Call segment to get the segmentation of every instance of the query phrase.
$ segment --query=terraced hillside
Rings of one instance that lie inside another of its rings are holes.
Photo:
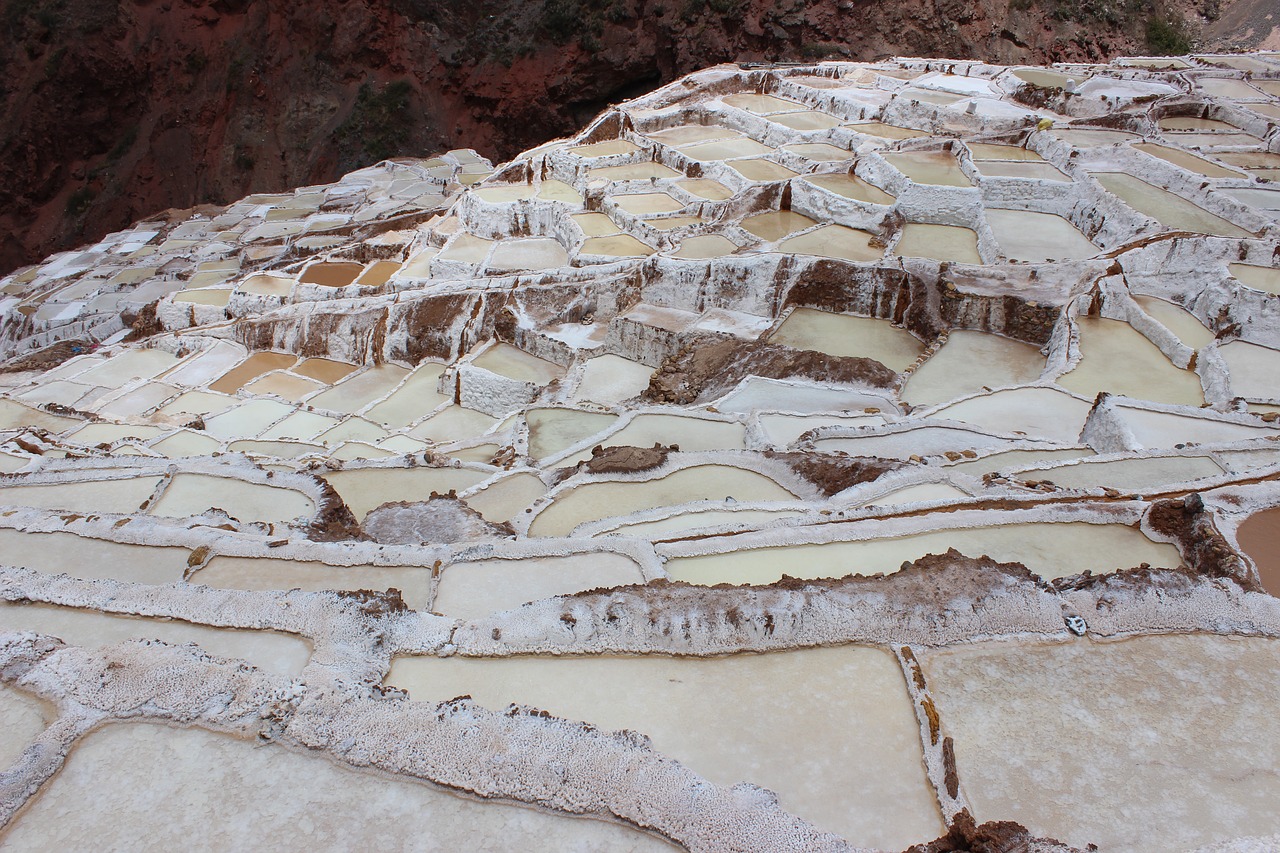
[[[252,195],[222,209],[150,219],[0,280],[0,750],[0,845],[7,849],[175,846],[197,836],[214,848],[508,850],[974,850],[1251,851],[1280,846],[1276,667],[1280,662],[1280,267],[1280,54],[1256,52],[1034,67],[922,59],[705,69],[603,112],[582,131],[496,165],[469,149],[385,162],[288,193]]]

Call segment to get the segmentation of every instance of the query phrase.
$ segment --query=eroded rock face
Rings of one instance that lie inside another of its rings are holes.
[[[926,59],[707,69],[606,111],[579,133],[495,166],[472,150],[378,163],[329,183],[144,222],[0,281],[0,725],[20,740],[0,784],[0,847],[46,837],[104,837],[82,791],[113,785],[113,804],[171,803],[174,778],[134,766],[124,782],[115,749],[200,775],[209,761],[163,759],[186,743],[247,784],[182,819],[234,831],[306,837],[311,802],[399,802],[401,836],[421,840],[443,825],[482,846],[530,824],[554,848],[1063,853],[1098,843],[1136,853],[1265,847],[1276,834],[1275,679],[1280,607],[1259,570],[1280,495],[1280,336],[1275,113],[1280,57],[1256,53],[1036,69]],[[300,781],[289,820],[243,791],[280,786],[246,744],[320,754],[335,772]],[[430,782],[429,820],[387,789]],[[145,809],[112,831],[143,833],[171,812]],[[539,809],[538,820],[512,818],[509,802]],[[172,725],[219,731],[178,738]]]
[[[650,402],[682,405],[713,400],[723,395],[748,376],[776,379],[796,379],[816,381],[832,381],[875,389],[890,387],[897,379],[897,375],[877,361],[867,358],[840,358],[810,351],[798,351],[789,347],[760,343],[748,344],[738,340],[703,340],[693,341],[670,356],[654,374],[644,396]]]

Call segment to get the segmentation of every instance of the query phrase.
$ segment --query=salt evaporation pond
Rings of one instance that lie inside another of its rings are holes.
[[[517,608],[527,602],[592,589],[644,583],[636,562],[620,554],[604,553],[588,553],[570,556],[479,561],[452,564],[442,572],[432,607],[433,611],[459,619],[476,619],[501,611]]]
[[[377,589],[399,588],[407,605],[414,610],[425,610],[429,602],[431,582],[430,568],[413,567],[357,566],[347,567],[333,566],[318,562],[219,555],[214,557],[190,578],[190,582],[217,588],[260,591],[301,589],[307,591]]]
[[[1280,268],[1273,268],[1237,263],[1229,264],[1230,272],[1242,283],[1249,287],[1269,293],[1280,294]]]
[[[526,414],[529,431],[529,452],[532,457],[541,459],[558,454],[581,441],[605,430],[617,420],[617,415],[562,409],[533,409]]]
[[[1138,135],[1124,131],[1101,128],[1086,128],[1065,127],[1051,129],[1050,134],[1074,146],[1085,148],[1106,146],[1120,144],[1140,138]]]
[[[750,376],[734,390],[716,402],[716,408],[722,412],[748,413],[754,411],[773,411],[802,413],[817,412],[862,411],[873,407],[876,411],[897,409],[886,397],[872,395],[860,390],[776,381]]]
[[[1185,344],[1194,349],[1199,349],[1214,341],[1215,335],[1193,314],[1169,302],[1154,297],[1135,295],[1134,299],[1144,311],[1171,331]]]
[[[349,376],[329,389],[309,399],[308,404],[316,408],[349,413],[353,413],[388,394],[407,377],[410,371],[406,368],[391,364],[380,364]]]
[[[327,287],[344,287],[353,283],[364,270],[364,264],[350,262],[328,262],[308,265],[299,278],[302,284],[314,284]]]
[[[399,428],[414,423],[449,401],[449,397],[437,391],[438,381],[444,370],[444,365],[427,362],[422,364],[393,392],[384,400],[366,410],[365,417],[386,427]]]
[[[1080,340],[1081,359],[1073,369],[1055,380],[1064,388],[1091,399],[1102,391],[1158,402],[1198,406],[1204,402],[1200,381],[1195,373],[1175,367],[1154,344],[1139,332],[1123,322],[1098,318],[1077,318]]]
[[[1224,237],[1249,237],[1249,232],[1173,193],[1126,174],[1116,173],[1097,173],[1092,176],[1106,189],[1141,213],[1170,228]]]
[[[542,385],[563,375],[563,368],[553,363],[529,354],[508,344],[500,343],[480,353],[472,362],[475,366],[517,380]]]
[[[291,354],[268,352],[258,352],[248,357],[241,363],[227,372],[219,379],[208,386],[208,390],[231,395],[257,377],[272,371],[293,367],[299,359]]]
[[[975,264],[981,262],[977,244],[977,234],[971,229],[957,226],[916,223],[912,222],[905,225],[899,238],[892,250],[894,254],[906,257],[916,257]]]
[[[33,533],[0,527],[0,561],[0,565],[22,566],[51,574],[66,574],[72,577],[91,579],[101,578],[148,584],[161,584],[181,581],[187,565],[188,549],[155,545],[133,545],[79,536],[68,533]]]
[[[760,510],[744,509],[734,510],[708,510],[679,512],[658,520],[621,525],[601,535],[616,535],[658,539],[667,534],[678,534],[684,531],[704,528],[726,526],[731,527],[738,526],[753,527],[771,521],[795,517],[800,514],[798,510]]]
[[[882,156],[886,161],[916,183],[956,187],[972,187],[972,183],[960,167],[954,155],[948,151],[927,152],[923,151],[889,153]]]
[[[1229,369],[1232,389],[1235,394],[1252,399],[1265,400],[1280,399],[1280,385],[1277,381],[1277,371],[1280,367],[1280,350],[1238,340],[1220,346],[1219,352]]]
[[[20,690],[0,686],[0,726],[3,726],[4,736],[0,738],[0,766],[9,767],[56,716],[56,709],[50,704]]]
[[[150,511],[153,515],[183,517],[200,514],[214,507],[223,509],[233,516],[245,521],[284,522],[311,516],[316,511],[315,502],[301,492],[222,477],[185,473],[181,473],[173,478]]]
[[[515,516],[547,492],[547,487],[538,476],[525,472],[519,472],[492,481],[479,490],[469,493],[466,498],[466,503],[491,523],[500,523],[512,520]],[[488,451],[488,456],[493,457],[493,451]]]
[[[152,723],[121,723],[97,730],[71,752],[66,768],[0,836],[5,850],[32,851],[55,849],[181,849],[196,839],[213,849],[353,849],[368,843],[370,826],[378,827],[379,844],[434,853],[462,850],[544,848],[592,853],[644,853],[673,850],[667,843],[623,826],[590,820],[577,820],[532,809],[465,799],[414,781],[400,781],[347,767],[318,754],[248,741],[199,729],[180,729]],[[289,780],[289,796],[280,796],[281,779]]]
[[[942,347],[909,376],[901,397],[915,406],[937,403],[982,390],[1029,383],[1037,380],[1045,368],[1045,357],[1034,347],[1025,343],[995,335],[965,330],[953,330]]]
[[[1241,178],[1245,177],[1242,173],[1219,165],[1183,150],[1153,143],[1139,143],[1132,146],[1134,149],[1182,168],[1210,178]]]
[[[793,499],[794,495],[772,480],[752,471],[720,465],[703,465],[680,470],[654,480],[591,482],[577,486],[555,498],[552,504],[535,517],[529,529],[530,536],[566,536],[583,523],[664,506],[672,506],[699,501],[725,501],[728,497],[738,502]]]
[[[575,400],[589,400],[604,404],[617,403],[641,393],[648,385],[653,369],[647,366],[616,355],[606,354],[587,360],[583,366],[582,375],[574,395]]]
[[[132,639],[158,639],[174,645],[194,643],[209,653],[229,658],[243,659],[264,670],[291,677],[301,673],[311,654],[310,643],[298,637],[269,631],[216,628],[170,619],[151,619],[35,603],[19,604],[0,601],[0,631],[28,631],[54,636],[71,645],[94,647],[109,645]]]
[[[743,219],[741,228],[766,241],[776,241],[796,232],[802,231],[818,224],[813,218],[788,210],[781,210],[757,214]]]
[[[1195,849],[1215,841],[1280,832],[1274,801],[1280,794],[1280,728],[1275,715],[1257,712],[1279,700],[1274,674],[1280,663],[1280,645],[1275,640],[1197,635],[1166,635],[1102,643],[1083,638],[1057,644],[990,644],[927,652],[922,656],[928,685],[955,744],[957,766],[967,768],[964,790],[979,822],[997,815],[1024,823],[1033,833],[1080,846],[1093,842],[1103,849],[1153,853]]]
[[[985,216],[1003,253],[1012,260],[1032,262],[1057,261],[1093,257],[1099,249],[1068,220],[1058,215],[1018,210],[986,209]]]
[[[742,424],[668,414],[643,413],[636,416],[621,429],[601,439],[601,445],[613,446],[651,447],[655,444],[674,445],[685,451],[742,449],[745,444],[745,429]],[[571,457],[560,464],[570,464],[591,459],[591,451],[584,451]]]
[[[984,178],[1011,178],[1068,183],[1073,179],[1051,164],[1044,162],[1032,162],[1013,160],[974,160],[975,168]]]
[[[1117,407],[1116,412],[1139,444],[1147,448],[1174,447],[1195,443],[1203,444],[1207,443],[1230,442],[1278,435],[1273,429],[1254,423],[1245,424],[1222,420],[1165,412],[1151,411],[1126,405]]]
[[[900,371],[915,361],[923,350],[923,345],[910,333],[892,326],[888,321],[797,307],[769,338],[771,342],[801,349],[814,350],[836,356],[873,358],[892,369]]]
[[[1066,444],[1076,443],[1090,409],[1090,403],[1052,388],[1037,387],[1007,389],[957,402],[935,411],[931,417],[961,421],[993,433],[1020,434],[1035,438],[1043,438]]]
[[[789,237],[781,241],[777,247],[779,251],[797,254],[836,258],[859,262],[877,261],[883,254],[883,249],[876,246],[874,236],[868,232],[839,225],[826,225],[807,232]]]
[[[497,419],[474,410],[455,405],[449,405],[413,428],[409,433],[410,436],[434,442],[448,442],[475,438],[487,432],[497,423]]]
[[[707,259],[725,256],[734,253],[739,247],[731,241],[718,235],[705,235],[685,238],[681,243],[679,250],[673,253],[673,257],[692,259]]]
[[[758,416],[759,423],[769,439],[775,445],[784,446],[796,441],[805,433],[823,426],[845,426],[852,427],[881,425],[884,421],[883,416],[867,414],[857,416],[842,416],[763,414]]]
[[[499,712],[513,702],[530,705],[564,718],[584,720],[606,730],[630,729],[651,736],[655,748],[722,786],[748,781],[777,792],[784,808],[858,845],[898,849],[912,838],[936,837],[943,831],[936,804],[924,776],[918,727],[896,661],[885,651],[852,645],[781,653],[737,655],[704,660],[666,657],[599,657],[475,659],[402,657],[395,660],[386,682],[409,691],[414,700],[441,700],[464,694]]]
[[[888,459],[909,460],[913,457],[922,457],[1002,446],[1010,440],[990,435],[977,429],[958,424],[953,426],[923,426],[902,430],[863,433],[846,436],[817,438],[813,443],[817,451],[825,453],[837,452],[857,456],[875,456]]]
[[[845,125],[853,132],[886,139],[897,140],[929,136],[928,132],[880,122],[873,121],[871,122],[862,122]]]
[[[893,203],[895,197],[855,175],[837,174],[807,175],[804,180],[827,191],[853,200],[880,205],[888,205]]]
[[[324,477],[334,488],[359,520],[371,510],[385,503],[399,501],[417,502],[427,500],[431,492],[445,494],[451,490],[462,491],[486,479],[489,474],[462,468],[434,468],[424,467],[402,468],[371,467],[345,470],[326,473]]]
[[[1137,459],[1083,460],[1076,464],[1022,471],[1015,475],[1023,479],[1047,480],[1062,489],[1099,489],[1110,488],[1126,492],[1158,488],[1220,475],[1223,471],[1212,459],[1202,456],[1158,456]],[[1011,470],[1007,465],[1003,470]]]
[[[40,485],[0,486],[0,506],[7,505],[66,510],[83,513],[97,513],[106,512],[126,514],[136,512],[151,496],[160,482],[159,477],[135,477],[121,479]]]
[[[1176,567],[1182,563],[1178,551],[1170,545],[1152,542],[1137,530],[1123,525],[1058,522],[1013,524],[942,530],[900,537],[826,543],[747,548],[732,552],[673,558],[666,563],[670,578],[700,585],[773,583],[785,575],[801,578],[828,578],[896,572],[903,563],[931,554],[945,554],[951,547],[970,557],[988,556],[999,562],[1019,562],[1046,579],[1069,576],[1089,569],[1097,574],[1147,564]]]

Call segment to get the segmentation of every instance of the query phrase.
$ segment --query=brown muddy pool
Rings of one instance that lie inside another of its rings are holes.
[[[1273,595],[1280,595],[1280,507],[1273,507],[1252,515],[1241,524],[1236,535],[1241,548],[1250,558],[1257,567],[1263,587]]]

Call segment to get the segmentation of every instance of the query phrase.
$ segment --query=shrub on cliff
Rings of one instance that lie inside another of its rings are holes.
[[[1190,53],[1193,47],[1184,18],[1167,10],[1156,12],[1147,22],[1146,35],[1148,50],[1152,55],[1180,55]]]
[[[413,89],[410,81],[396,80],[379,89],[367,82],[361,85],[351,112],[334,133],[340,154],[342,172],[383,160],[402,152],[412,133],[416,114],[409,108]]]

